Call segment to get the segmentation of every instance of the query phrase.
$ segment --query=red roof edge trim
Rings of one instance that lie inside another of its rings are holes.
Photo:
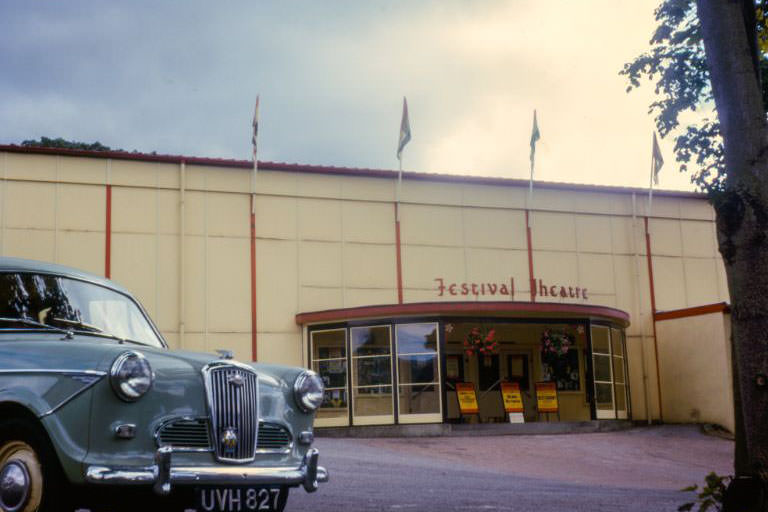
[[[730,313],[731,309],[729,304],[722,302],[712,304],[668,311],[658,312],[654,314],[654,320],[659,321],[684,318],[688,317],[699,316],[716,313]]]
[[[55,155],[75,157],[98,158],[179,164],[183,161],[188,165],[200,165],[239,169],[251,169],[253,165],[252,160],[243,160],[143,153],[122,151],[95,151],[8,145],[0,145],[0,151],[15,153]],[[381,169],[343,167],[277,162],[259,161],[259,170],[304,173],[392,179],[397,179],[398,171]],[[413,180],[472,184],[494,186],[528,187],[529,180],[510,178],[475,176],[459,174],[434,173],[403,171],[403,178]],[[606,185],[546,182],[536,182],[536,188],[585,192],[636,194],[647,194],[647,189]],[[698,192],[654,190],[654,196],[699,199],[705,199],[705,195]]]
[[[487,315],[508,315],[513,314],[517,317],[525,317],[525,315],[546,315],[555,317],[561,315],[605,318],[625,326],[629,325],[629,314],[618,309],[602,306],[574,304],[531,302],[429,302],[427,303],[414,303],[367,306],[300,313],[296,315],[295,320],[298,325],[343,321],[370,318],[412,316],[440,316],[482,314]]]

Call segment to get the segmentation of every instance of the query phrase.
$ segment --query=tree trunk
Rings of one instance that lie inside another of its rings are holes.
[[[733,371],[737,377],[740,406],[746,457],[738,457],[737,476],[752,476],[768,483],[768,387],[762,384],[768,369],[768,139],[761,94],[759,72],[755,65],[754,40],[756,36],[753,18],[744,14],[754,9],[753,0],[696,0],[714,96],[723,137],[727,175],[725,192],[714,194],[713,199],[716,214],[719,248],[724,260],[732,304]]]

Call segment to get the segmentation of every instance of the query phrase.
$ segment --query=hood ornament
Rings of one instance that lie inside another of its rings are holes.
[[[215,352],[219,355],[219,359],[228,360],[229,360],[233,359],[234,355],[233,351],[225,349],[216,349]]]

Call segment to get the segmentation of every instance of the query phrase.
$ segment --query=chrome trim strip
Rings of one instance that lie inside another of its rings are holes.
[[[93,378],[92,382],[84,382],[82,387],[42,414],[38,415],[39,420],[54,413],[81,394],[85,392],[94,386],[104,378],[106,372],[91,370],[74,370],[52,369],[0,369],[0,376],[4,375],[25,374],[41,374],[60,375],[73,377],[82,376]]]
[[[103,377],[107,372],[94,370],[81,370],[59,369],[40,369],[28,368],[26,369],[0,369],[0,374],[15,374],[22,373],[45,374],[75,375],[82,375]]]

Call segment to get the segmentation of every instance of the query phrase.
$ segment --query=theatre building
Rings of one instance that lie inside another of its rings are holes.
[[[537,182],[529,200],[527,181],[405,172],[398,187],[398,172],[262,162],[254,179],[252,162],[115,152],[91,152],[0,146],[0,254],[66,264],[115,279],[136,294],[173,348],[208,351],[231,349],[237,358],[311,367],[324,378],[327,389],[317,426],[509,422],[500,388],[513,382],[520,391],[520,421],[647,420],[669,422],[711,422],[733,430],[728,293],[722,261],[717,250],[713,210],[703,197],[694,193],[655,192],[650,213],[646,190]],[[557,413],[543,412],[536,389],[549,389],[557,395]],[[457,389],[474,391],[478,410],[470,414],[459,407]]]

